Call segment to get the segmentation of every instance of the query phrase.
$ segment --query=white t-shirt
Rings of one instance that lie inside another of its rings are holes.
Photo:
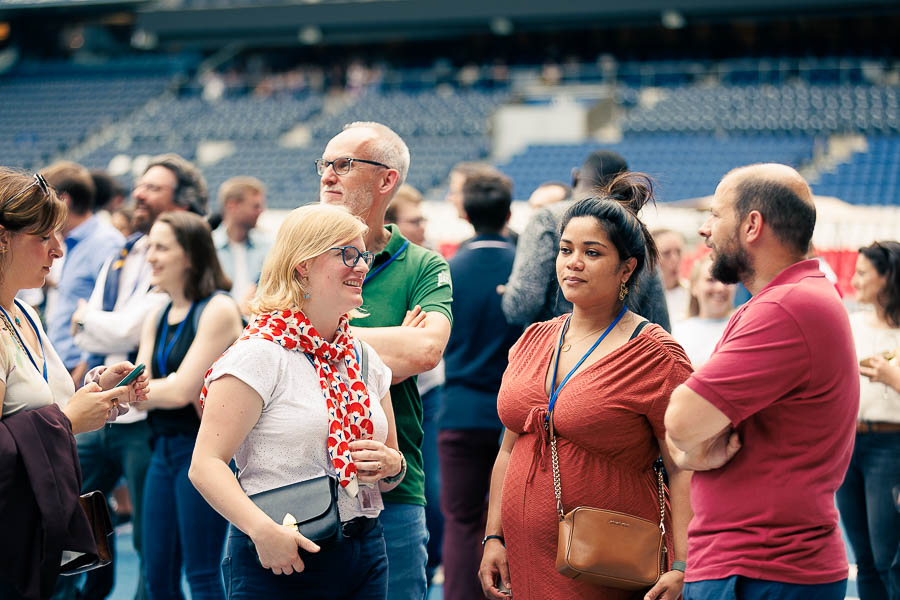
[[[304,353],[286,349],[276,343],[261,339],[251,339],[237,342],[216,364],[209,378],[211,382],[225,375],[232,375],[253,388],[263,398],[263,408],[259,419],[235,453],[239,481],[244,491],[249,495],[328,474],[336,475],[327,452],[328,418],[325,400],[316,371]],[[368,352],[368,387],[370,395],[374,439],[383,442],[387,439],[388,428],[387,419],[380,401],[389,391],[392,373],[370,346]],[[361,516],[374,516],[360,510],[359,500],[339,488],[338,505],[341,520],[346,521]],[[380,506],[380,493],[376,485],[374,492]],[[338,364],[339,372],[346,374],[344,364]]]
[[[860,375],[860,389],[859,420],[900,423],[900,393],[884,383],[873,382],[867,377]],[[885,329],[873,326],[875,316],[870,312],[858,312],[849,316],[857,354],[859,360],[900,348],[900,329]]]
[[[673,323],[672,336],[684,349],[695,369],[707,361],[721,337],[729,321],[728,317],[721,319],[705,319],[697,317],[693,317],[682,321]]]
[[[676,323],[687,319],[690,300],[690,293],[687,287],[680,283],[675,287],[665,291],[665,295],[668,309],[670,322],[673,326]]]
[[[21,303],[20,307],[28,312],[36,326],[43,344],[43,351],[47,366],[48,381],[44,380],[42,372],[38,370],[16,341],[13,332],[7,331],[5,323],[0,319],[0,378],[6,387],[2,403],[2,418],[7,417],[22,411],[35,409],[55,403],[63,408],[75,392],[73,381],[67,370],[48,339],[37,314],[31,307]],[[39,355],[39,349],[28,348],[39,368],[44,369]],[[32,327],[27,319],[21,319],[23,329]]]
[[[243,301],[251,284],[256,283],[251,280],[248,268],[247,247],[245,242],[236,242],[229,240],[229,245],[233,258],[232,288],[230,294],[239,303]]]

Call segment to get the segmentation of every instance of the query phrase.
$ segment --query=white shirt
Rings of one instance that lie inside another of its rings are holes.
[[[35,409],[55,403],[61,407],[65,406],[76,390],[67,369],[53,348],[34,309],[23,304],[24,308],[37,326],[39,336],[43,344],[43,351],[47,366],[48,380],[44,381],[42,373],[43,365],[35,348],[28,348],[41,371],[37,369],[15,339],[13,332],[7,331],[5,323],[0,326],[0,378],[6,387],[2,403],[2,417],[5,418],[22,411]],[[22,327],[27,328],[31,327],[26,318],[22,320]],[[23,337],[23,343],[27,344]]]
[[[251,281],[248,269],[247,260],[247,248],[246,243],[229,240],[228,244],[233,257],[232,288],[230,294],[239,303],[243,301],[251,284],[255,283],[255,281]]]
[[[673,324],[672,333],[673,338],[682,346],[695,369],[707,361],[721,337],[729,321],[729,316],[722,319],[705,319],[697,317],[693,317],[682,321],[677,321]]]
[[[870,312],[858,312],[849,316],[857,354],[859,360],[889,351],[900,349],[900,328],[886,329],[873,326],[875,315]],[[900,393],[884,383],[873,382],[867,377],[860,375],[860,391],[859,420],[900,423]]]
[[[329,474],[335,476],[335,471],[327,452],[328,422],[327,408],[316,370],[303,353],[286,349],[275,343],[260,339],[237,341],[216,364],[208,378],[211,382],[225,375],[232,375],[253,388],[263,399],[263,407],[261,415],[235,454],[239,483],[248,495]],[[391,370],[383,363],[374,350],[368,347],[368,385],[375,441],[386,442],[388,430],[387,419],[380,402],[388,392],[391,380]],[[346,521],[359,516],[374,516],[361,512],[358,500],[339,488],[338,505],[341,520]],[[376,485],[374,492],[380,505],[380,493]],[[338,364],[339,372],[346,374],[344,364]]]
[[[688,318],[688,314],[690,299],[690,294],[687,287],[680,283],[675,287],[665,291],[665,295],[669,314],[670,323],[673,325]]]
[[[167,294],[156,292],[151,293],[150,286],[151,269],[145,260],[149,244],[147,236],[143,236],[134,245],[124,260],[119,281],[119,291],[113,311],[103,311],[103,295],[107,276],[113,260],[118,260],[118,256],[112,257],[103,265],[88,303],[89,308],[84,315],[84,329],[75,335],[75,344],[87,352],[106,356],[104,364],[109,365],[126,360],[129,353],[138,349],[143,321],[148,314],[155,314],[168,300]],[[146,411],[132,406],[128,413],[117,418],[116,423],[132,423],[146,418]]]

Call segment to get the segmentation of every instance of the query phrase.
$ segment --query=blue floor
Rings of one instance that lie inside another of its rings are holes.
[[[126,525],[117,529],[117,558],[115,586],[110,600],[133,600],[137,581],[138,560],[133,545],[130,525]],[[857,599],[858,595],[855,578],[855,564],[851,568],[851,577],[848,584],[847,599]],[[442,600],[442,586],[438,585],[430,588],[427,600]],[[190,594],[184,581],[182,581],[186,599],[190,599]],[[855,559],[848,546],[848,559],[853,563]]]

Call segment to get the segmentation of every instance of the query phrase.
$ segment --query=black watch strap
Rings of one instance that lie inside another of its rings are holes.
[[[500,541],[500,542],[505,548],[505,539],[503,536],[499,535],[486,535],[482,541],[482,546],[484,546],[488,540],[492,539],[496,539]]]

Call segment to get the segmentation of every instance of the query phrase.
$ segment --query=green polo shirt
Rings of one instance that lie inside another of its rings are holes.
[[[419,305],[424,312],[440,312],[452,322],[451,304],[452,292],[449,267],[445,260],[436,253],[411,243],[403,251],[399,252],[406,240],[394,224],[385,226],[392,234],[385,249],[377,254],[371,272],[375,271],[397,253],[395,258],[383,269],[366,280],[363,289],[363,309],[369,316],[352,320],[353,327],[379,327],[400,326],[407,311]],[[398,436],[399,447],[407,460],[407,473],[400,485],[383,496],[387,502],[425,505],[423,460],[421,449],[423,437],[423,409],[415,378],[411,377],[390,387],[390,391]]]

